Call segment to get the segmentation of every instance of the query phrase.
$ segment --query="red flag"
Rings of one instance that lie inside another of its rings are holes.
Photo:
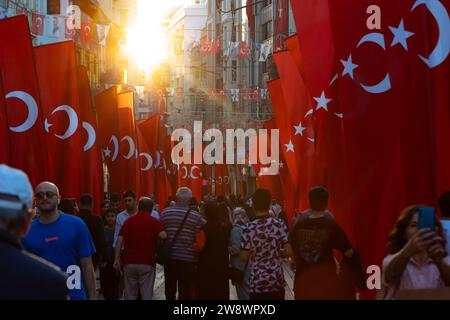
[[[211,42],[211,46],[210,53],[214,53],[216,54],[220,52],[221,46],[221,41],[220,39],[216,39]]]
[[[133,190],[137,195],[141,195],[140,188],[140,169],[137,150],[137,139],[134,115],[133,92],[125,92],[117,95],[117,103],[119,119],[119,133],[120,139],[119,143],[120,147],[119,158],[120,164],[121,186],[123,190]]]
[[[297,34],[293,34],[295,35],[286,38],[285,43],[289,51],[293,57],[295,63],[299,72],[303,79],[305,79],[304,68],[303,63],[303,59],[300,48],[300,42]]]
[[[295,140],[291,131],[288,130],[291,126],[288,116],[280,79],[279,79],[268,82],[267,84],[271,97],[273,110],[275,114],[276,125],[280,130],[280,148],[282,151],[291,179],[294,183],[295,189],[295,195],[298,185],[298,175],[297,158],[295,152]]]
[[[48,156],[50,179],[58,186],[63,197],[74,198],[78,199],[81,193],[82,165],[82,156],[83,144],[81,138],[80,110],[75,49],[74,42],[64,42],[55,44],[40,46],[34,49],[41,95],[42,106],[45,118],[44,125],[47,132]]]
[[[277,6],[275,16],[276,17],[275,22],[275,26],[274,35],[275,42],[274,51],[279,51],[284,49],[284,39],[288,36],[289,30],[289,0],[277,0]]]
[[[171,163],[171,149],[170,136],[167,135],[167,131],[164,125],[160,125],[159,128],[158,140],[157,151],[157,157],[159,154],[159,161],[158,166],[155,166],[156,170],[156,192],[155,196],[158,204],[162,207],[165,206],[169,196],[173,196],[175,190],[172,190],[172,186],[171,182],[167,173],[167,163]]]
[[[257,176],[257,183],[258,187],[267,189],[271,192],[272,198],[278,199],[282,203],[284,199],[282,184],[280,177],[279,172],[276,172],[276,174],[268,174],[267,170],[267,166],[259,165],[253,165],[253,167]],[[259,142],[260,144],[263,138],[267,141],[268,155],[272,154],[271,145],[271,140],[272,138],[271,133],[271,129],[276,129],[276,123],[275,118],[271,120],[265,121],[264,125],[264,129],[267,130],[267,134],[261,133],[259,135]],[[264,146],[259,145],[259,149]]]
[[[288,121],[290,131],[299,175],[294,183],[298,186],[298,209],[304,209],[308,207],[307,195],[308,189],[323,181],[316,179],[315,169],[313,167],[315,152],[315,144],[316,140],[314,124],[314,112],[307,88],[297,68],[295,68],[295,62],[292,55],[286,51],[274,53],[274,60],[276,64],[281,83],[284,100],[286,109],[285,110]],[[286,130],[286,127],[280,127],[280,130]],[[280,116],[277,110],[276,116]]]
[[[206,56],[210,54],[211,53],[212,41],[209,40],[204,37],[200,40],[200,44],[201,54],[202,56]]]
[[[253,6],[254,8],[254,0],[248,0],[246,6],[246,13],[248,20],[249,30],[251,40],[252,39],[254,39],[255,31],[255,16]]]
[[[155,185],[156,181],[156,167],[159,167],[161,157],[157,150],[158,144],[158,138],[160,122],[160,116],[157,115],[145,120],[138,122],[139,146],[141,166],[142,170],[141,177],[141,182],[142,194],[147,195],[154,194],[157,186]]]
[[[97,135],[98,130],[97,125],[96,116],[94,112],[93,105],[87,72],[86,68],[83,66],[78,66],[78,85],[83,133],[85,144],[83,148],[83,159],[82,172],[83,176],[81,193],[88,193],[92,195],[94,199],[94,212],[100,215],[100,205],[104,197],[103,190],[103,170],[102,157],[99,141]]]
[[[251,52],[250,46],[245,42],[242,42],[240,48],[240,52],[239,52],[241,60],[242,59],[246,59],[250,56]]]
[[[45,16],[37,13],[33,13],[32,16],[32,21],[31,32],[36,35],[43,35],[44,27],[44,20]]]
[[[332,76],[334,60],[334,46],[332,40],[332,29],[330,19],[330,12],[328,0],[317,1],[315,0],[298,0],[291,2],[292,11],[295,19],[297,33],[301,39],[300,50],[306,63],[304,64],[305,78],[306,83],[312,93],[316,92],[322,89],[324,83],[331,80]],[[316,36],[320,33],[320,37]]]
[[[317,97],[318,121],[317,129],[318,147],[322,155],[320,159],[329,158],[325,173],[329,180],[348,191],[353,190],[352,195],[338,205],[338,217],[348,228],[355,246],[361,250],[364,261],[368,264],[379,264],[384,255],[387,236],[402,208],[415,203],[435,204],[440,192],[449,189],[450,173],[447,165],[450,160],[448,136],[450,132],[448,108],[449,94],[445,88],[449,87],[450,62],[448,58],[448,45],[444,45],[442,27],[449,24],[448,13],[450,9],[448,2],[436,1],[397,1],[383,3],[383,19],[388,27],[378,30],[368,30],[365,23],[367,7],[373,3],[369,1],[347,2],[319,1],[296,1],[292,3],[300,39],[306,77],[313,96]],[[316,32],[325,26],[333,31],[332,36],[324,31],[325,36],[315,40],[300,25],[309,25]],[[303,3],[309,3],[316,15],[310,13]],[[338,162],[346,164],[339,167],[334,165],[337,150]],[[337,114],[341,117],[341,127],[335,124]],[[322,65],[309,72],[319,60]],[[329,112],[325,112],[323,105],[328,103]]]
[[[68,21],[70,19],[65,19],[64,23],[65,29],[65,39],[70,40],[74,40],[75,38],[76,33],[76,29],[72,27],[69,27],[69,25],[71,26],[72,24],[69,24]]]
[[[104,161],[108,167],[109,179],[109,187],[108,189],[110,193],[121,193],[127,190],[122,189],[120,178],[119,143],[121,138],[119,135],[119,118],[117,104],[117,87],[112,87],[109,89],[101,92],[95,96],[95,101],[98,123],[98,137]]]
[[[9,151],[8,164],[24,171],[28,174],[33,185],[48,179],[48,166],[46,157],[47,149],[39,91],[32,45],[26,16],[19,16],[0,20],[0,38],[3,40],[0,45],[0,74],[2,94],[6,99],[0,101],[2,105],[1,115],[3,128],[2,133],[5,133],[5,123],[10,128],[9,133],[1,136],[2,145],[9,145]]]
[[[90,22],[83,22],[81,26],[80,37],[81,41],[84,43],[89,44],[92,42],[93,38],[93,24]]]

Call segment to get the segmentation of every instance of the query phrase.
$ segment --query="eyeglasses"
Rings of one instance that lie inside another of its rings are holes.
[[[50,198],[57,196],[57,194],[53,192],[49,191],[47,192],[40,192],[35,194],[35,198],[39,200],[41,200],[45,198],[45,197],[49,199]]]

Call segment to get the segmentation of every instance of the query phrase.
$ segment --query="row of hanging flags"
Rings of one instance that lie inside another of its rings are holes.
[[[279,128],[284,167],[278,177],[265,177],[257,182],[275,192],[282,186],[286,206],[290,212],[307,208],[307,191],[314,185],[324,185],[330,190],[330,209],[344,228],[366,265],[380,265],[384,256],[388,234],[402,209],[413,204],[423,204],[436,207],[439,194],[450,189],[450,61],[450,2],[446,0],[425,1],[421,0],[366,0],[336,1],[297,0],[291,2],[297,34],[286,39],[287,50],[275,53],[273,58],[280,77],[268,83],[275,118],[265,124]],[[369,30],[366,25],[367,8],[374,4],[380,6],[383,17],[381,29]]]
[[[20,7],[14,8],[6,8],[0,7],[0,19],[21,15],[25,15],[29,20],[31,34],[38,36],[44,36],[49,38],[53,38],[61,40],[73,40],[78,39],[80,42],[88,45],[96,43],[102,46],[106,46],[107,39],[110,31],[110,25],[98,24],[86,20],[81,22],[79,30],[69,27],[70,23],[68,24],[69,17],[57,15],[46,15],[36,12],[31,12]]]
[[[192,40],[187,46],[187,51],[192,54],[198,53],[202,56],[206,56],[215,54],[222,53],[224,57],[238,57],[243,60],[253,58],[260,62],[265,62],[273,50],[273,45],[270,43],[261,43],[241,41],[242,42],[229,41],[223,44],[221,39],[209,39],[203,38],[198,41]],[[200,50],[195,50],[196,47]]]
[[[247,101],[254,101],[267,100],[270,98],[268,89],[264,88],[234,88],[230,89],[204,88],[189,88],[187,91],[183,88],[179,88],[169,87],[165,89],[165,93],[162,89],[158,93],[161,97],[165,94],[170,97],[174,97],[183,98],[186,96],[190,96],[200,94],[205,94],[209,99],[214,100],[220,100],[225,101],[228,97],[232,102]]]
[[[78,199],[81,194],[90,193],[95,197],[97,209],[103,197],[103,163],[107,165],[110,177],[109,192],[116,193],[133,190],[139,195],[155,194],[158,202],[162,206],[180,185],[190,186],[199,201],[202,193],[211,192],[213,183],[217,192],[230,193],[230,180],[226,165],[205,166],[199,165],[173,165],[171,159],[172,142],[159,115],[146,120],[134,122],[133,92],[118,93],[116,86],[101,92],[93,100],[85,67],[77,65],[74,41],[67,41],[33,48],[27,18],[22,15],[0,20],[0,74],[2,81],[0,89],[0,162],[24,170],[29,176],[33,186],[42,181],[51,181],[57,184],[63,197]]]

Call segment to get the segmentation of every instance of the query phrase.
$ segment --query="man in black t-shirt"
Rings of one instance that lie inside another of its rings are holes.
[[[322,187],[315,187],[310,190],[309,195],[309,202],[312,213],[303,219],[299,219],[293,227],[290,233],[290,241],[296,263],[296,274],[294,288],[295,297],[297,300],[302,299],[338,299],[342,297],[341,291],[344,289],[336,271],[336,265],[333,254],[333,250],[339,250],[346,258],[351,258],[355,253],[344,231],[334,219],[330,219],[329,214],[325,213],[328,203],[328,193],[326,189]]]

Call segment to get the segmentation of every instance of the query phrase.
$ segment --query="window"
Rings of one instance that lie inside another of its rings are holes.
[[[272,37],[273,33],[272,21],[270,21],[262,25],[262,39],[265,40],[270,39],[268,38]]]
[[[231,78],[232,82],[236,82],[237,80],[237,62],[238,61],[234,60],[232,62],[232,68],[231,73],[232,71]]]
[[[61,14],[60,10],[61,12],[60,0],[47,0],[47,14],[52,15],[59,15]]]

